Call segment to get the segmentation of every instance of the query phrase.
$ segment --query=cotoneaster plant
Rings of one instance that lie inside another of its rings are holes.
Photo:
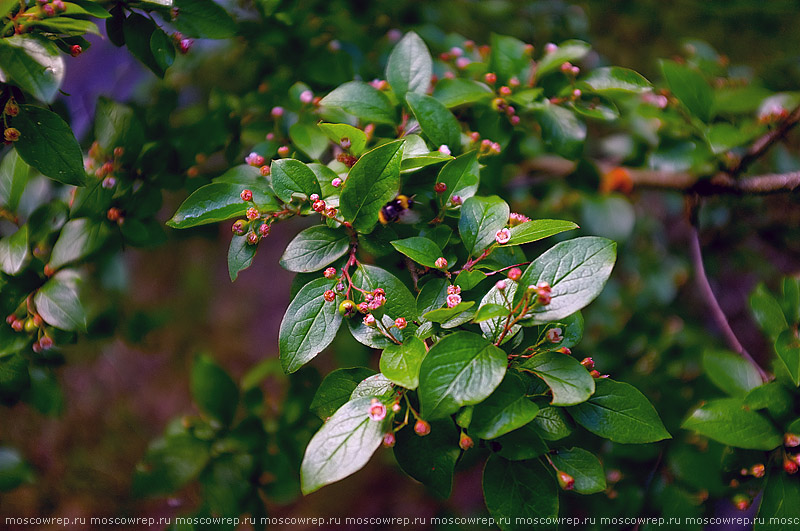
[[[498,35],[490,48],[467,42],[439,58],[444,80],[433,76],[434,62],[423,40],[409,32],[389,55],[385,80],[347,82],[321,98],[297,84],[298,106],[291,112],[274,107],[270,118],[284,126],[271,133],[240,164],[192,194],[167,224],[178,229],[235,218],[227,263],[232,281],[251,263],[274,222],[304,215],[321,222],[302,231],[290,242],[279,263],[296,274],[292,300],[280,325],[279,348],[282,370],[292,374],[329,347],[337,333],[346,333],[382,354],[374,367],[338,368],[322,381],[310,407],[325,423],[308,443],[300,470],[302,492],[308,494],[360,470],[381,445],[392,448],[402,470],[443,496],[450,494],[456,464],[464,453],[479,448],[488,455],[482,479],[487,508],[504,529],[514,528],[512,516],[558,516],[558,487],[587,495],[606,489],[604,470],[598,458],[583,448],[561,448],[557,443],[577,426],[618,443],[648,443],[670,437],[649,401],[634,387],[599,373],[590,357],[578,360],[571,354],[583,335],[581,309],[597,298],[615,266],[616,246],[612,240],[590,236],[563,240],[544,251],[536,242],[579,228],[571,221],[537,219],[513,212],[500,196],[479,194],[481,189],[497,189],[498,167],[491,165],[516,133],[538,128],[550,148],[566,156],[576,156],[587,130],[575,113],[591,115],[610,101],[603,93],[635,93],[649,90],[649,83],[633,71],[600,68],[576,86],[579,69],[570,63],[588,53],[585,43],[548,44],[537,59],[532,46]]]

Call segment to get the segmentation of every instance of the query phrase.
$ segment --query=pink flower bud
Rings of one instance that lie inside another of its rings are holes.
[[[377,399],[372,399],[371,404],[369,410],[369,416],[371,420],[376,421],[382,421],[386,417],[387,411],[386,406]]]
[[[449,147],[448,146],[443,144],[438,148],[438,152],[439,152],[445,155],[451,155],[451,151]]]
[[[312,102],[314,98],[313,92],[310,90],[305,90],[300,94],[299,98],[300,102],[305,103],[303,104],[308,104]]]
[[[278,118],[282,116],[283,116],[284,112],[283,108],[279,106],[276,106],[271,109],[271,114],[274,118]]]
[[[261,176],[265,177],[269,176],[271,172],[271,168],[267,165],[264,165],[260,167],[260,172]]]
[[[279,147],[277,151],[278,155],[282,157],[285,157],[289,155],[290,149],[289,147],[284,145],[284,146]]]
[[[550,54],[556,52],[558,48],[554,43],[548,43],[544,46],[544,50],[546,54]]]
[[[509,228],[504,228],[497,231],[495,238],[497,243],[502,245],[508,243],[511,238],[511,234]]]
[[[253,196],[252,191],[248,189],[244,189],[241,193],[240,196],[243,201],[248,202],[252,200]]]
[[[366,326],[370,327],[374,327],[376,322],[376,320],[373,314],[369,313],[368,312],[363,319],[363,324]]]
[[[502,291],[506,289],[506,281],[504,280],[500,280],[496,282],[495,286],[497,290]]]
[[[515,267],[511,269],[510,269],[508,273],[508,277],[510,280],[517,281],[521,278],[522,274],[521,268]]]
[[[462,70],[464,69],[471,64],[472,61],[467,57],[458,57],[455,63],[457,68]]]
[[[435,262],[435,266],[440,269],[444,269],[447,268],[448,264],[447,260],[443,257],[438,257]]]
[[[331,181],[331,185],[336,188],[338,188],[343,182],[343,180],[341,178],[337,177]]]
[[[449,285],[447,288],[447,294],[460,294],[461,292],[461,287],[457,285]]]
[[[434,185],[434,191],[437,193],[441,193],[445,192],[447,189],[446,183],[438,182]]]
[[[496,74],[489,72],[484,75],[484,80],[489,84],[495,84],[497,80],[497,78]]]
[[[415,424],[414,429],[415,433],[420,436],[425,436],[429,434],[431,429],[430,424],[422,419],[418,419]]]
[[[509,86],[500,86],[499,91],[500,95],[505,96],[510,96],[512,92]]]
[[[269,235],[270,231],[270,225],[266,223],[262,223],[259,228],[259,232],[262,237],[265,237]]]
[[[458,294],[451,294],[447,296],[446,301],[448,308],[453,308],[462,302],[462,297]]]
[[[390,432],[385,434],[382,442],[384,447],[389,448],[393,447],[396,442],[395,434]]]
[[[333,267],[329,267],[325,269],[324,273],[324,277],[328,279],[332,279],[336,277],[337,270]]]
[[[403,329],[407,326],[407,322],[404,318],[400,317],[395,320],[395,325],[398,329],[402,330]]]
[[[563,339],[563,332],[561,328],[552,328],[546,331],[546,339],[552,343],[560,343]]]
[[[255,152],[251,152],[245,159],[245,162],[249,165],[256,167],[260,167],[260,166],[264,165],[265,161],[264,157]]]

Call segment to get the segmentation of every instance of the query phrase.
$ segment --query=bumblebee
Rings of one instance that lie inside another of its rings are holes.
[[[386,203],[381,209],[378,216],[380,222],[384,225],[398,221],[410,214],[409,210],[412,208],[413,202],[408,196],[400,194],[394,199]]]

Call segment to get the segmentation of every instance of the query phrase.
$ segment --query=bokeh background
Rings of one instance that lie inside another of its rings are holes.
[[[0,516],[183,515],[201,503],[196,484],[166,498],[142,499],[130,495],[133,472],[151,440],[160,435],[171,418],[194,414],[188,379],[193,358],[208,352],[238,379],[254,365],[277,358],[277,330],[288,302],[293,275],[277,266],[283,248],[303,225],[303,220],[279,225],[261,245],[255,263],[232,284],[227,277],[226,256],[230,233],[227,224],[168,236],[168,242],[155,250],[126,250],[96,268],[103,289],[91,338],[65,350],[66,364],[57,373],[57,384],[43,382],[53,395],[39,411],[29,404],[0,409],[0,439],[20,450],[33,468],[34,481],[0,497]],[[232,42],[197,42],[161,84],[127,53],[96,37],[90,50],[69,64],[61,105],[66,106],[78,135],[89,132],[95,102],[101,94],[132,103],[164,99],[167,112],[194,106],[214,94],[241,94],[265,85],[264,98],[280,99],[292,83],[303,80],[322,93],[332,85],[313,72],[329,58],[317,51],[321,44],[337,41],[353,60],[340,67],[342,82],[353,76],[378,77],[390,46],[389,31],[415,29],[435,48],[453,33],[483,44],[492,32],[515,36],[538,47],[570,38],[585,39],[596,48],[589,61],[629,67],[658,80],[657,59],[678,56],[701,40],[774,92],[800,87],[800,2],[788,0],[562,1],[461,0],[417,1],[290,1],[295,19],[255,22]],[[514,210],[532,216],[576,220],[586,234],[604,235],[620,242],[618,266],[602,296],[585,311],[586,335],[575,356],[592,356],[602,371],[637,386],[653,401],[673,435],[692,403],[715,392],[700,374],[699,356],[704,348],[723,344],[692,279],[682,196],[664,191],[636,191],[631,196],[600,195],[591,179],[579,183],[528,177],[519,166],[504,168],[501,181]],[[763,363],[770,358],[770,347],[751,319],[746,298],[760,281],[774,288],[781,275],[800,273],[800,211],[796,194],[763,198],[719,198],[708,200],[702,221],[702,240],[708,273],[723,308],[744,345]],[[340,483],[300,499],[290,485],[265,500],[271,516],[431,516],[484,514],[478,460],[468,458],[460,465],[452,498],[440,501],[400,471],[389,452],[379,452],[365,470]],[[644,514],[655,496],[673,496],[676,507],[703,502],[690,484],[674,492],[652,477],[663,457],[645,447],[618,452],[605,468],[621,471],[620,499],[634,499]],[[306,371],[289,379],[275,372],[263,385],[267,411],[288,408],[287,387],[296,386],[312,394],[321,376],[338,366],[377,365],[377,355],[343,335]],[[786,170],[799,168],[797,143],[776,147],[764,164]],[[168,195],[161,216],[167,220],[186,193],[178,190]],[[254,7],[243,1],[233,9],[242,20],[250,18]],[[215,168],[213,159],[202,170],[212,176]]]

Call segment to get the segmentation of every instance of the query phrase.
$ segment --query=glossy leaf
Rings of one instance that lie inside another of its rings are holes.
[[[23,193],[28,183],[28,179],[30,172],[30,167],[21,158],[15,149],[7,152],[0,163],[0,205],[2,205],[12,212],[16,211]]]
[[[525,222],[510,229],[511,235],[511,239],[506,245],[520,245],[533,242],[570,230],[579,228],[577,224],[569,221],[558,220],[540,219]]]
[[[124,19],[123,28],[125,43],[129,51],[140,61],[157,76],[163,78],[165,71],[156,59],[151,48],[151,42],[152,36],[158,29],[154,21],[143,15],[136,13],[132,13]]]
[[[349,400],[353,392],[362,381],[376,373],[369,368],[356,367],[339,369],[333,371],[327,375],[318,388],[309,408],[313,412],[324,421],[331,416],[343,405]]]
[[[485,502],[490,514],[502,531],[527,531],[532,527],[525,521],[547,521],[544,519],[555,519],[558,514],[558,498],[557,487],[551,475],[538,460],[522,461],[510,461],[493,454],[486,463],[483,474],[483,490]]]
[[[350,238],[344,231],[334,229],[321,225],[317,225],[306,229],[299,233],[289,244],[280,260],[281,266],[290,271],[301,273],[317,271],[327,266],[348,252]]]
[[[394,392],[393,382],[380,373],[367,377],[358,384],[351,394],[350,399],[352,400],[363,397],[386,397]]]
[[[713,102],[713,92],[701,73],[685,65],[679,64],[673,61],[662,60],[660,64],[663,75],[670,90],[685,106],[691,114],[706,122],[710,119]]]
[[[198,476],[210,459],[210,445],[208,441],[200,440],[187,433],[176,433],[157,439],[151,443],[140,465],[137,466],[133,479],[131,489],[135,496],[149,496],[166,495],[177,490]]]
[[[351,81],[336,88],[320,101],[320,105],[340,109],[366,122],[371,122],[387,124],[393,124],[395,120],[395,111],[388,97],[368,84],[360,81]]]
[[[549,441],[556,441],[568,436],[572,433],[572,425],[562,408],[547,406],[540,409],[539,413],[531,424],[542,438]]]
[[[688,430],[692,430],[711,439],[730,446],[756,450],[772,450],[781,444],[782,440],[781,436],[772,424],[765,418],[756,412],[745,409],[741,399],[734,398],[710,400],[695,410],[683,423],[681,427]]]
[[[30,260],[32,256],[30,251],[28,238],[29,232],[28,226],[24,225],[11,235],[4,238],[0,239],[0,268],[5,273],[9,275],[15,275],[22,271]]]
[[[301,466],[301,489],[304,494],[309,494],[328,484],[338,481],[361,469],[380,445],[384,435],[384,421],[372,421],[368,414],[371,401],[371,397],[363,397],[348,402],[338,409],[314,436],[308,444]]]
[[[50,104],[57,95],[65,74],[65,67],[64,60],[57,48],[47,41],[38,39],[29,35],[14,35],[0,40],[0,63],[7,80],[18,86],[24,91],[29,93],[39,100]]]
[[[557,244],[534,260],[525,271],[519,282],[522,286],[537,285],[541,282],[550,283],[552,299],[549,305],[536,307],[532,312],[532,323],[552,322],[566,317],[588,305],[598,296],[611,273],[616,257],[616,244],[611,240],[595,237],[582,237]],[[521,300],[524,293],[520,290],[515,296],[515,305]]]
[[[476,404],[488,397],[500,383],[506,370],[506,356],[504,352],[476,334],[468,332],[457,332],[447,336],[431,347],[420,368],[419,387],[418,393],[423,418],[431,420],[445,417],[455,412],[462,406]]]
[[[470,428],[470,433],[482,439],[494,439],[528,424],[538,414],[539,407],[526,396],[526,385],[517,372],[507,372],[503,380],[490,396],[474,407]]]
[[[340,212],[345,219],[351,221],[354,227],[359,233],[370,233],[378,221],[378,215],[383,206],[395,197],[400,187],[400,164],[403,148],[403,141],[399,140],[382,145],[364,154],[350,170],[347,178],[342,188],[340,199]]]
[[[711,381],[720,389],[732,396],[743,396],[763,383],[757,370],[748,362],[738,355],[726,351],[716,350],[708,350],[703,353],[702,362],[704,371]]]
[[[243,217],[247,209],[253,205],[241,199],[241,193],[244,187],[240,184],[221,182],[216,182],[201,187],[189,196],[181,205],[176,213],[166,224],[172,228],[181,229],[222,221],[236,217]],[[266,192],[258,188],[252,187],[253,200],[261,213],[277,211],[278,205],[274,198]]]
[[[257,251],[258,246],[247,243],[247,235],[239,235],[233,234],[227,256],[227,261],[229,276],[232,282],[236,280],[241,271],[250,267]]]
[[[470,256],[476,256],[495,241],[496,233],[508,223],[510,211],[506,202],[496,196],[488,197],[472,197],[466,200],[462,206],[458,228],[462,241]]]
[[[546,102],[543,106],[538,109],[537,116],[542,129],[542,136],[548,146],[557,154],[566,158],[573,159],[580,156],[586,136],[586,125],[576,117],[575,113],[564,107]]]
[[[287,203],[291,202],[295,194],[305,198],[309,197],[313,194],[320,194],[321,190],[315,174],[307,165],[295,159],[287,159],[274,160],[271,164],[271,170],[270,175],[272,186],[276,196],[284,202]]]
[[[301,122],[297,122],[289,128],[289,135],[293,144],[309,157],[312,159],[319,159],[323,153],[327,150],[329,144],[327,135],[319,129],[316,125]]]
[[[424,133],[436,147],[443,145],[448,146],[452,152],[460,151],[460,141],[461,131],[459,122],[446,106],[430,96],[413,92],[406,95],[407,102]]]
[[[755,411],[763,409],[767,409],[770,415],[774,418],[781,419],[791,412],[793,400],[789,391],[781,384],[777,382],[770,382],[754,388],[744,397],[744,406]]]
[[[553,52],[547,53],[538,61],[537,70],[537,76],[540,77],[550,72],[558,70],[564,62],[574,62],[583,58],[591,50],[591,46],[585,42],[577,40],[568,40],[558,45],[557,49]]]
[[[20,105],[20,114],[11,120],[11,125],[20,131],[20,138],[15,144],[16,151],[25,162],[43,174],[57,181],[67,184],[81,186],[85,181],[82,152],[69,126],[56,114],[48,110],[30,105]]]
[[[800,386],[800,340],[795,331],[791,329],[787,329],[780,333],[775,342],[775,350],[780,361],[787,370],[795,386]]]
[[[226,426],[230,424],[235,414],[239,398],[238,388],[227,372],[222,369],[213,359],[206,355],[201,355],[196,358],[193,365],[191,375],[191,390],[194,401],[202,411]]]
[[[778,302],[769,291],[765,288],[763,284],[759,284],[749,297],[749,301],[753,316],[763,331],[771,338],[775,338],[788,326],[782,308]]]
[[[497,75],[498,83],[505,84],[513,77],[517,77],[521,78],[523,71],[531,62],[525,43],[513,37],[495,34],[492,34],[490,39],[491,53],[489,59],[489,70]]]
[[[495,285],[490,289],[480,302],[480,306],[491,305],[497,305],[508,308],[508,301],[513,301],[518,285],[512,281],[507,281],[505,290],[501,293]],[[490,319],[480,322],[480,327],[484,337],[494,342],[498,339],[505,327],[508,317],[495,317]],[[507,340],[517,334],[521,328],[520,324],[516,324],[511,327],[504,340]],[[506,310],[506,316],[508,315],[508,310]]]
[[[332,342],[342,322],[342,316],[338,313],[338,302],[326,302],[323,297],[325,291],[332,288],[333,281],[323,278],[319,278],[304,285],[289,305],[280,326],[279,335],[279,350],[282,366],[285,372],[290,373],[297,371],[300,367],[312,359]]]
[[[474,103],[491,98],[493,94],[492,90],[485,84],[470,79],[457,78],[453,79],[442,79],[436,85],[432,96],[448,108]]]
[[[429,88],[433,71],[433,62],[429,51],[423,40],[412,31],[406,34],[395,46],[389,57],[386,68],[386,78],[397,98],[402,101],[408,92],[424,94]]]
[[[436,268],[435,262],[438,258],[443,256],[443,252],[436,243],[429,239],[423,237],[415,236],[405,239],[392,241],[391,244],[398,252],[408,257],[419,264],[432,268]]]
[[[548,446],[536,430],[533,422],[521,427],[493,440],[490,446],[499,456],[512,461],[518,461],[536,458],[548,452],[549,450]]]
[[[628,384],[607,379],[596,380],[596,391],[588,401],[568,408],[569,413],[576,422],[594,434],[621,443],[645,443],[659,441],[670,437],[654,408],[644,395],[634,387]]]
[[[458,430],[450,419],[431,422],[431,430],[429,435],[421,437],[414,433],[410,426],[397,432],[397,440],[394,449],[394,455],[403,471],[416,480],[424,484],[440,498],[445,499],[449,497],[452,489],[453,477],[455,467],[461,452],[458,446],[459,438]]]
[[[549,456],[556,468],[571,475],[574,479],[574,490],[581,494],[591,494],[604,491],[606,487],[605,473],[602,465],[595,455],[581,448],[572,448],[568,449],[560,449]]]
[[[791,531],[795,529],[800,517],[800,486],[794,478],[780,471],[772,471],[766,479],[766,483],[758,510],[756,521],[753,527],[754,531]]]
[[[347,124],[323,123],[319,123],[318,126],[326,135],[329,139],[338,145],[342,144],[343,139],[347,139],[350,143],[349,152],[356,156],[360,155],[363,151],[367,142],[366,134],[362,130]]]
[[[85,218],[71,219],[64,225],[52,251],[49,264],[51,268],[56,269],[86,257],[101,247],[110,234],[110,228],[104,223]]]
[[[580,80],[581,84],[586,86],[595,92],[603,94],[612,94],[640,93],[648,91],[652,88],[652,84],[635,71],[621,67],[611,66],[613,67],[602,67],[594,69],[585,77]]]
[[[79,287],[81,279],[78,273],[72,270],[62,270],[49,279],[38,291],[34,297],[34,301],[37,311],[48,324],[60,329],[70,331],[76,330],[85,331],[87,326],[87,320],[85,311],[79,297]]]
[[[140,119],[136,112],[130,107],[113,101],[107,98],[100,98],[97,103],[95,124],[94,131],[96,140],[103,150],[110,153],[117,147],[124,147],[124,153],[120,158],[121,162],[135,161],[141,150],[145,140],[143,127]]]
[[[437,178],[437,182],[444,184],[446,188],[445,192],[440,195],[440,204],[446,204],[454,195],[458,195],[463,201],[475,195],[479,184],[479,165],[477,161],[477,151],[473,150],[457,157],[445,165],[440,172]]]
[[[380,361],[380,368],[381,374],[394,383],[408,389],[416,389],[419,383],[419,372],[422,361],[426,354],[426,347],[422,340],[412,336],[401,345],[392,345],[383,350]]]
[[[227,12],[218,4],[212,0],[174,0],[174,7],[177,8],[178,15],[173,22],[179,31],[189,37],[199,38],[222,39],[233,37],[236,32],[236,23]]]
[[[437,309],[426,312],[423,316],[423,318],[429,321],[437,323],[445,323],[468,310],[476,303],[473,301],[464,301],[451,308],[450,307]]]
[[[416,300],[417,309],[419,314],[424,316],[427,312],[440,308],[445,304],[447,295],[447,287],[450,285],[445,278],[434,278],[424,284],[421,288]]]
[[[492,319],[506,316],[511,312],[508,308],[500,304],[488,303],[480,306],[472,321],[474,323],[478,323]]]
[[[583,366],[576,360],[568,355],[557,352],[544,352],[531,357],[518,367],[532,372],[544,380],[552,392],[552,399],[551,404],[555,406],[567,406],[579,404],[586,401],[595,392],[595,380]]]
[[[355,285],[365,290],[372,291],[378,288],[384,289],[387,300],[383,307],[385,313],[393,318],[402,317],[409,321],[415,320],[417,316],[416,309],[416,302],[412,294],[402,281],[384,269],[369,264],[360,264],[352,278]]]
[[[155,62],[162,71],[166,71],[174,62],[176,53],[174,44],[171,38],[162,30],[157,28],[151,35],[150,40],[150,47],[151,53]]]

